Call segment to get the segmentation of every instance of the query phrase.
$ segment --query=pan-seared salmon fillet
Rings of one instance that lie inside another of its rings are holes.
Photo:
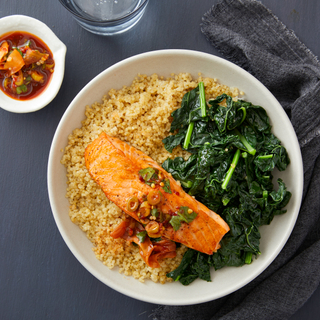
[[[105,133],[101,133],[99,137],[86,147],[85,156],[86,166],[91,176],[101,187],[107,197],[125,212],[136,220],[141,222],[145,227],[150,237],[156,228],[154,237],[159,236],[181,243],[193,249],[209,254],[217,251],[220,247],[219,243],[222,238],[229,230],[227,223],[218,215],[186,193],[176,181],[166,171],[147,155],[122,141]],[[174,228],[170,222],[173,217],[182,217],[179,225]],[[144,205],[152,194],[157,203],[153,206]],[[148,178],[144,175],[146,171],[150,173]]]

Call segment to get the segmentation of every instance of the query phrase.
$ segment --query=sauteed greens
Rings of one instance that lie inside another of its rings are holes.
[[[287,212],[283,208],[288,204],[291,195],[281,178],[277,182],[278,186],[275,191],[272,180],[272,172],[274,168],[284,171],[290,162],[286,149],[281,145],[281,141],[271,133],[271,127],[267,113],[263,108],[241,100],[236,101],[230,96],[223,94],[205,103],[204,88],[202,82],[196,88],[184,95],[181,107],[172,113],[173,120],[171,126],[171,134],[163,140],[165,148],[170,152],[178,145],[192,154],[186,161],[180,156],[173,160],[169,158],[161,166],[176,179],[180,181],[185,191],[217,213],[228,223],[230,230],[221,241],[221,248],[211,256],[189,249],[184,256],[180,266],[175,270],[166,275],[179,281],[184,285],[188,285],[198,277],[210,282],[210,266],[217,270],[225,266],[240,266],[251,263],[254,257],[260,254],[259,244],[260,240],[259,226],[270,224],[274,216]]]

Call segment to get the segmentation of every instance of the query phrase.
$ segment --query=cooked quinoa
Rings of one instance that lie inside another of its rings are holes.
[[[113,89],[103,98],[101,103],[95,103],[91,106],[86,106],[85,119],[82,123],[82,127],[74,130],[68,137],[68,144],[65,148],[61,162],[67,169],[67,197],[70,203],[69,213],[71,220],[81,228],[93,244],[93,250],[97,258],[111,269],[117,266],[120,273],[131,276],[143,282],[146,278],[159,283],[171,282],[172,278],[167,278],[166,274],[178,267],[183,255],[187,248],[182,245],[177,250],[177,256],[172,259],[168,258],[161,262],[161,268],[154,269],[146,265],[139,253],[139,248],[122,239],[114,239],[109,235],[119,223],[124,220],[126,214],[112,202],[108,200],[101,189],[91,178],[85,166],[84,156],[85,148],[103,131],[124,141],[147,154],[161,165],[168,157],[173,158],[179,156],[186,158],[190,155],[179,147],[171,154],[165,150],[162,141],[169,133],[170,127],[170,115],[175,109],[179,108],[184,94],[197,86],[200,81],[204,82],[206,98],[213,98],[223,93],[236,97],[240,94],[238,89],[219,84],[216,79],[204,78],[200,75],[198,79],[194,80],[189,73],[182,73],[177,75],[173,74],[168,78],[160,77],[155,74],[151,76],[138,75],[129,87],[125,86],[119,90]]]

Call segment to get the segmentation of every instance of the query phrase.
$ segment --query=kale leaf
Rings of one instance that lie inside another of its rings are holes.
[[[167,172],[171,173],[175,180],[179,180],[184,190],[209,208],[217,213],[228,223],[230,230],[223,238],[221,242],[221,248],[211,256],[191,249],[186,252],[179,267],[166,275],[186,286],[198,278],[211,282],[210,273],[211,266],[216,270],[229,266],[241,266],[252,262],[252,259],[260,254],[260,226],[270,224],[274,217],[287,211],[283,209],[288,203],[292,194],[287,190],[283,181],[278,179],[278,189],[274,191],[272,171],[276,168],[280,171],[285,170],[289,164],[290,160],[285,147],[281,145],[281,141],[272,133],[269,118],[266,111],[260,106],[241,100],[236,101],[230,96],[223,94],[214,99],[208,101],[204,118],[200,108],[200,91],[198,87],[183,96],[181,107],[172,113],[173,121],[171,125],[171,134],[163,140],[165,148],[170,152],[178,145],[182,146],[191,122],[193,127],[190,142],[186,150],[192,154],[186,161],[181,156],[174,159],[169,158],[161,165]],[[175,216],[172,222],[177,229],[183,220],[180,216]]]

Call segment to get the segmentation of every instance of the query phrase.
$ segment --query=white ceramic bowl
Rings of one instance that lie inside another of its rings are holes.
[[[35,35],[43,41],[48,46],[52,53],[55,63],[54,71],[48,86],[41,94],[34,98],[29,100],[21,101],[11,98],[0,90],[0,107],[8,111],[18,113],[25,113],[37,111],[50,103],[56,96],[61,86],[63,80],[65,67],[65,63],[66,47],[57,37],[48,26],[36,19],[22,15],[12,15],[0,19],[0,36],[11,31],[24,31]]]
[[[68,107],[59,124],[54,137],[50,151],[48,167],[48,188],[50,201],[54,217],[61,234],[69,248],[84,267],[96,277],[110,287],[133,298],[157,304],[176,305],[184,305],[200,303],[216,299],[231,293],[247,284],[260,274],[277,256],[285,244],[295,224],[300,207],[303,185],[303,174],[301,153],[294,130],[286,114],[274,96],[257,80],[251,75],[239,67],[225,60],[209,54],[186,50],[162,50],[137,55],[122,61],[112,66],[100,74],[85,86]],[[281,177],[285,182],[292,195],[286,214],[275,217],[271,225],[262,227],[261,254],[253,263],[239,268],[227,267],[215,272],[212,270],[212,283],[198,280],[186,287],[182,286],[179,282],[162,285],[148,281],[141,283],[133,278],[119,274],[117,268],[110,270],[96,259],[91,249],[93,245],[79,228],[70,221],[68,213],[69,203],[65,197],[66,189],[66,170],[60,162],[62,155],[60,150],[67,145],[67,139],[72,130],[81,126],[81,122],[84,118],[85,106],[101,100],[102,96],[111,88],[120,89],[124,85],[130,85],[134,78],[138,73],[150,75],[154,73],[165,76],[181,72],[188,72],[197,77],[199,71],[205,76],[216,78],[222,83],[232,87],[237,87],[245,92],[245,99],[255,104],[261,105],[267,110],[273,125],[273,132],[281,139],[289,154],[291,162],[286,171],[276,174],[274,178]]]

